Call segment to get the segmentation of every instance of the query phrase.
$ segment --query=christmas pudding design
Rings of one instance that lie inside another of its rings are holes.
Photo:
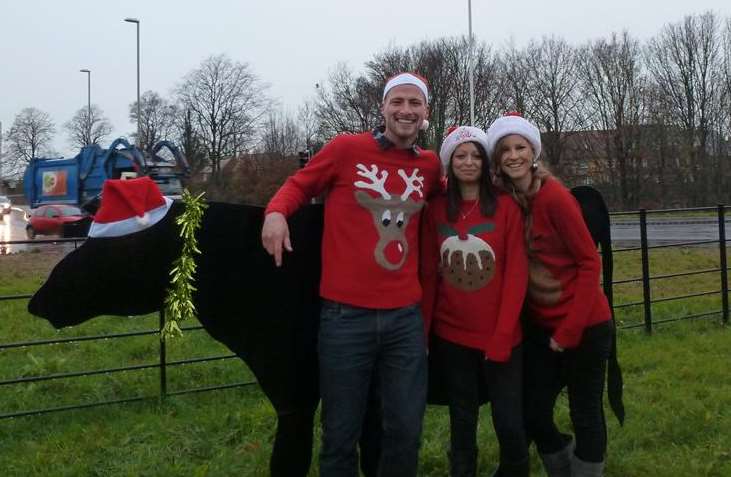
[[[493,278],[495,271],[495,253],[489,244],[482,239],[476,236],[476,234],[494,230],[494,224],[486,223],[471,227],[466,234],[460,234],[449,226],[443,225],[440,229],[440,234],[447,237],[442,243],[440,249],[440,268],[442,275],[448,283],[458,289],[465,291],[475,291],[486,285]]]

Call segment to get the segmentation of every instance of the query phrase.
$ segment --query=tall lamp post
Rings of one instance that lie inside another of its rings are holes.
[[[475,115],[474,111],[475,107],[474,88],[474,41],[472,29],[472,15],[471,0],[468,0],[468,20],[469,42],[469,82],[470,104],[470,125],[474,126],[475,122]]]
[[[123,21],[136,24],[137,42],[137,140],[136,142],[138,147],[140,146],[141,136],[141,125],[140,102],[140,20],[136,18],[125,18]]]
[[[79,71],[87,74],[87,103],[88,109],[87,114],[87,144],[91,144],[91,135],[92,123],[91,112],[90,89],[90,77],[91,71],[88,69],[80,69]]]

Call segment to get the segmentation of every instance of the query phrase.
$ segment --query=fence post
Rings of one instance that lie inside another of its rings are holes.
[[[651,297],[650,283],[649,262],[648,250],[646,210],[644,208],[640,210],[640,227],[641,249],[642,280],[643,290],[644,317],[645,329],[646,333],[652,334],[652,320]]]
[[[726,239],[725,226],[725,206],[719,203],[718,208],[719,244],[721,280],[722,312],[722,320],[724,324],[728,324],[729,318],[728,284],[727,261]]]
[[[160,331],[159,340],[160,345],[159,352],[160,387],[160,398],[165,400],[167,393],[166,364],[166,343],[164,339],[162,339],[162,333],[165,323],[165,318],[164,309],[161,309],[159,313],[159,333]]]

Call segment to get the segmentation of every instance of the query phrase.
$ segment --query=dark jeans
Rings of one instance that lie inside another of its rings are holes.
[[[603,462],[605,453],[607,438],[602,398],[605,384],[606,369],[614,328],[613,322],[608,321],[587,328],[578,347],[560,353],[552,351],[547,344],[551,333],[532,325],[527,326],[524,349],[525,381],[525,416],[528,438],[536,442],[539,452],[546,454],[557,452],[567,445],[567,436],[560,433],[555,424],[553,414],[558,395],[563,388],[567,387],[570,415],[575,434],[575,455],[586,462]]]
[[[483,351],[458,344],[433,336],[431,348],[432,358],[437,364],[435,370],[446,387],[450,416],[450,459],[475,459],[477,451],[476,432],[481,401],[480,390],[486,387],[491,406],[493,424],[500,447],[500,463],[507,464],[525,461],[528,457],[527,440],[524,432],[522,400],[522,346],[517,347],[513,350],[510,360],[504,363],[497,363],[485,359]],[[453,474],[460,474],[452,463]],[[475,463],[468,463],[466,467],[473,467]]]
[[[356,444],[361,435],[363,419],[367,406],[372,376],[379,380],[383,419],[381,455],[378,476],[416,476],[422,421],[425,409],[427,375],[425,342],[421,317],[418,305],[389,310],[366,309],[324,300],[321,315],[319,342],[320,382],[322,401],[322,444],[320,456],[320,477],[349,477],[358,475]]]

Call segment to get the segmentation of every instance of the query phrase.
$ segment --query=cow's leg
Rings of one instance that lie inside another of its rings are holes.
[[[277,429],[270,464],[271,477],[305,477],[308,473],[311,464],[312,456],[314,416],[316,406],[291,411],[278,413]]]

